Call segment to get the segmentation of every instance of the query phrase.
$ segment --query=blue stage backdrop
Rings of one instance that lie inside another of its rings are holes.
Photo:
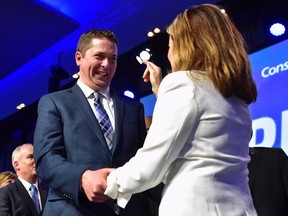
[[[261,50],[250,55],[251,64],[254,78],[257,85],[259,95],[257,101],[250,106],[253,122],[253,136],[249,145],[252,147],[281,147],[288,155],[288,40],[284,41],[272,46]],[[152,94],[141,99],[141,102],[144,104],[146,116],[152,116],[154,105],[156,100],[155,96]]]
[[[252,69],[253,71],[253,76],[256,82],[259,96],[256,103],[255,103],[250,106],[253,120],[253,136],[250,142],[250,147],[281,147],[288,155],[288,40],[284,41],[272,46],[254,53],[250,55]]]

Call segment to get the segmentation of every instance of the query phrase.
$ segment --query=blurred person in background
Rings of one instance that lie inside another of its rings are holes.
[[[14,182],[14,181],[17,177],[18,176],[14,173],[10,171],[5,171],[1,173],[0,174],[0,188],[5,186],[13,182]]]
[[[37,216],[41,215],[44,208],[47,196],[47,192],[39,186],[39,179],[36,173],[36,169],[34,161],[33,150],[33,145],[28,143],[19,146],[13,151],[12,156],[12,164],[18,177],[15,180],[15,181],[0,189],[0,216],[7,216],[11,215],[16,216]]]

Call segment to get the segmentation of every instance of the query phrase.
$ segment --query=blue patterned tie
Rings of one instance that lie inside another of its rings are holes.
[[[40,214],[40,206],[38,197],[37,188],[33,185],[31,185],[30,190],[29,188],[31,195],[31,197],[35,206],[37,213]]]
[[[106,140],[109,150],[112,150],[113,144],[112,146],[113,138],[113,128],[108,115],[101,103],[100,101],[100,97],[104,97],[99,93],[95,93],[94,106],[95,104],[96,110],[96,115],[98,122]]]

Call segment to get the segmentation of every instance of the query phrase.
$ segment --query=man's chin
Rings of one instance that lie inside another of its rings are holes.
[[[98,81],[96,85],[97,87],[102,89],[108,87],[110,83],[110,79],[109,81],[107,80],[103,81],[105,80],[101,81],[103,80],[99,81]]]

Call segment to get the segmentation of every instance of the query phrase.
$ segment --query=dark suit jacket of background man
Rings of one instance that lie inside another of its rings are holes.
[[[34,138],[34,155],[36,160],[37,172],[41,179],[50,186],[46,208],[50,215],[83,215],[104,216],[114,215],[112,210],[115,202],[110,201],[104,204],[96,204],[89,202],[85,195],[80,189],[80,182],[82,173],[88,169],[93,170],[108,167],[117,167],[121,166],[130,159],[143,144],[146,135],[146,131],[144,119],[144,108],[142,104],[135,100],[122,96],[117,95],[111,92],[111,95],[115,109],[115,130],[113,148],[113,155],[110,154],[102,132],[99,126],[96,118],[84,94],[76,83],[72,88],[44,96],[40,99],[38,107],[38,118]],[[149,203],[143,193],[134,196],[121,215],[148,216],[149,207]],[[47,132],[46,127],[54,129]]]
[[[280,148],[254,147],[256,148],[250,148],[250,152],[251,160],[248,165],[249,171],[249,184],[251,191],[254,203],[258,216],[288,216],[288,158],[284,151]]]
[[[0,188],[0,216],[38,216],[37,212],[31,197],[19,179],[17,178],[14,182],[2,188]],[[47,200],[47,195],[46,191],[39,186],[39,190],[41,199],[42,211],[45,206],[46,198]],[[12,210],[13,214],[12,215],[8,214],[9,211],[9,214]]]

